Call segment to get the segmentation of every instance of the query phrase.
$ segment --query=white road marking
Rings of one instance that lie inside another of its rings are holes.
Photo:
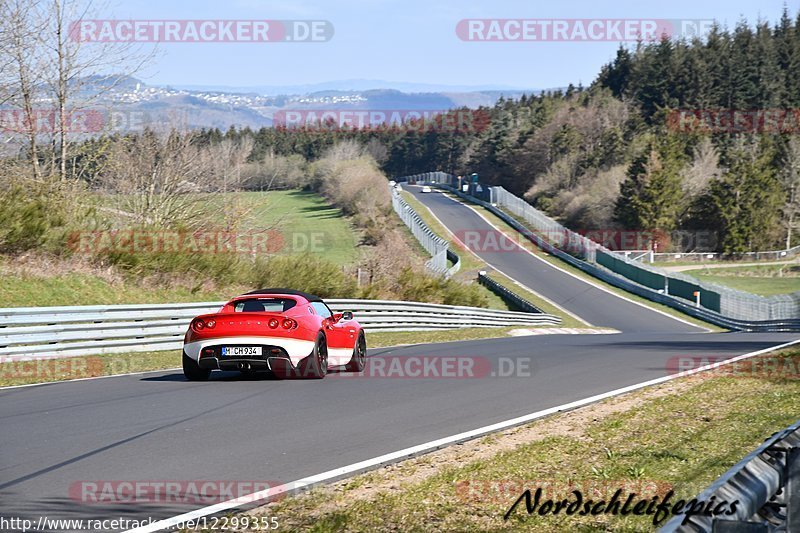
[[[231,510],[243,505],[265,500],[281,495],[308,488],[321,483],[365,471],[382,465],[411,457],[457,443],[526,423],[562,411],[567,411],[629,392],[723,366],[748,358],[796,344],[800,342],[800,338],[789,342],[742,355],[694,369],[654,379],[536,412],[421,444],[307,477],[289,483],[195,510],[130,530],[126,533],[148,533],[174,527],[185,522]]]
[[[595,327],[584,319],[575,314],[531,288],[525,285],[506,274],[501,270],[481,257],[474,251],[472,250],[459,238],[435,215],[429,206],[418,200],[449,234],[453,240],[461,245],[461,249],[465,250],[474,256],[479,261],[488,265],[493,269],[507,278],[520,287],[534,294],[538,297],[547,302],[566,314],[590,327]],[[455,200],[446,194],[441,194],[446,198],[457,203],[462,203]]]
[[[541,258],[523,246],[517,243],[515,239],[508,237],[512,242],[521,249],[536,259],[576,279],[619,298],[649,310],[663,315],[669,318],[706,331],[707,332],[712,332],[712,330],[668,313],[645,304],[631,299],[594,282],[581,277]],[[471,206],[444,195],[450,200],[460,204],[471,210],[479,216],[488,224],[496,230],[508,236],[508,234],[498,227],[477,210]]]
[[[68,383],[102,379],[120,377],[132,376],[156,373],[175,371],[182,370],[181,366],[173,368],[169,368],[146,371],[118,374],[114,374],[81,378],[33,383],[21,385],[9,386],[0,387],[0,392],[7,390],[48,385]]]
[[[562,328],[554,327],[552,328],[544,328],[528,329],[522,328],[511,330],[507,333],[511,336],[527,336],[553,334],[617,334],[621,333],[620,331],[615,329],[597,328],[593,329],[589,328]]]

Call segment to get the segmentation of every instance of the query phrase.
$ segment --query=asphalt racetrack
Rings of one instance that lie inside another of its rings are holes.
[[[615,328],[623,333],[600,335],[545,335],[375,349],[369,350],[368,372],[362,377],[334,372],[321,381],[277,380],[268,377],[244,378],[237,373],[213,373],[210,382],[187,382],[179,370],[15,388],[0,389],[0,498],[3,515],[30,518],[166,518],[216,502],[176,501],[94,503],[80,490],[89,482],[215,481],[284,483],[405,448],[674,373],[677,356],[727,357],[748,353],[796,339],[797,334],[731,333],[703,333],[701,329],[627,301],[571,276],[524,252],[489,252],[480,254],[494,266],[596,326]],[[450,229],[490,229],[476,213],[438,193],[417,194]],[[454,375],[438,371],[457,367],[459,360],[468,362]],[[409,364],[417,371],[430,365],[421,375],[410,377]]]

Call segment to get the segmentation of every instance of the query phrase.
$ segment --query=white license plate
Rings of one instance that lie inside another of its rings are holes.
[[[237,347],[222,347],[222,356],[250,356],[248,355],[261,356],[262,354],[262,347],[242,346]]]

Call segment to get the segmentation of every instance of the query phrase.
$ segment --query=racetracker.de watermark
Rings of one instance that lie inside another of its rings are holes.
[[[357,379],[373,378],[386,379],[473,379],[496,378],[528,378],[533,376],[533,360],[529,357],[511,357],[503,356],[492,358],[481,356],[437,356],[421,355],[417,356],[389,355],[369,358],[363,372],[336,372],[328,374],[328,378]]]
[[[73,134],[86,134],[152,130],[157,131],[187,128],[189,123],[188,112],[182,111],[171,111],[167,113],[156,113],[134,110],[108,110],[90,109],[69,111],[64,114],[63,127],[61,117],[57,110],[44,108],[34,109],[29,112],[15,109],[0,109],[0,132],[10,134],[52,134],[62,132]]]
[[[78,42],[115,43],[239,43],[306,42],[326,42],[331,40],[334,34],[333,24],[326,20],[223,20],[219,19],[197,20],[133,20],[91,19],[70,22],[69,33],[70,40]]]
[[[324,231],[294,231],[288,232],[276,230],[258,231],[241,233],[215,230],[199,231],[175,231],[171,230],[153,231],[132,229],[132,230],[83,231],[71,233],[68,238],[68,248],[77,253],[92,254],[107,252],[148,253],[191,253],[214,254],[273,254],[282,252],[297,253],[320,253],[331,249],[334,244],[332,235]]]
[[[273,480],[80,480],[69,485],[69,496],[73,501],[83,504],[180,504],[205,505],[235,500],[243,504],[268,498],[276,499],[286,494],[284,484]]]
[[[708,33],[716,22],[711,19],[463,19],[457,23],[455,31],[458,38],[464,41],[499,42],[616,42],[657,41],[663,38],[671,38],[675,39],[700,37]]]
[[[27,356],[23,359],[10,356],[0,356],[0,379],[9,380],[21,380],[48,381],[66,379],[79,379],[104,375],[112,364],[109,358],[103,358],[98,356],[66,358],[56,357],[31,357]]]
[[[588,244],[577,236],[582,236],[610,250],[619,251],[662,251],[670,249],[689,250],[713,250],[717,243],[717,233],[713,231],[697,230],[678,230],[671,232],[656,230],[592,229],[580,229],[573,231],[562,229],[532,232],[525,234],[517,232],[511,235],[498,230],[456,230],[453,235],[468,249],[475,252],[504,252],[515,253],[524,252],[526,243],[530,242],[529,237],[539,238],[559,248],[577,252],[584,251]]]
[[[668,359],[665,368],[667,374],[672,375],[691,376],[707,379],[721,377],[784,380],[800,380],[800,355],[784,356],[766,356],[750,358],[724,363],[732,356],[686,356],[675,356]]]
[[[491,120],[486,111],[466,109],[447,110],[389,109],[368,109],[354,110],[332,109],[287,109],[278,111],[273,115],[273,122],[275,126],[307,132],[317,131],[322,132],[359,129],[380,130],[390,129],[411,132],[477,133],[487,128]]]
[[[666,120],[667,127],[673,131],[684,133],[717,134],[757,133],[776,134],[800,134],[800,109],[777,108],[753,109],[708,108],[706,109],[683,109],[673,110],[668,113]]]

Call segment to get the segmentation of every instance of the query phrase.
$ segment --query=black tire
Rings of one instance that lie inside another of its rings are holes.
[[[203,369],[199,367],[198,363],[184,353],[183,354],[182,362],[183,364],[183,372],[188,381],[204,381],[208,380],[211,372],[209,369]]]
[[[323,332],[319,332],[315,344],[312,354],[306,359],[306,363],[302,369],[302,377],[312,379],[321,379],[326,376],[328,369],[328,355],[326,338]]]
[[[346,364],[345,369],[350,372],[362,372],[366,366],[366,341],[363,332],[360,332],[357,340],[355,344],[353,354],[351,360]]]

